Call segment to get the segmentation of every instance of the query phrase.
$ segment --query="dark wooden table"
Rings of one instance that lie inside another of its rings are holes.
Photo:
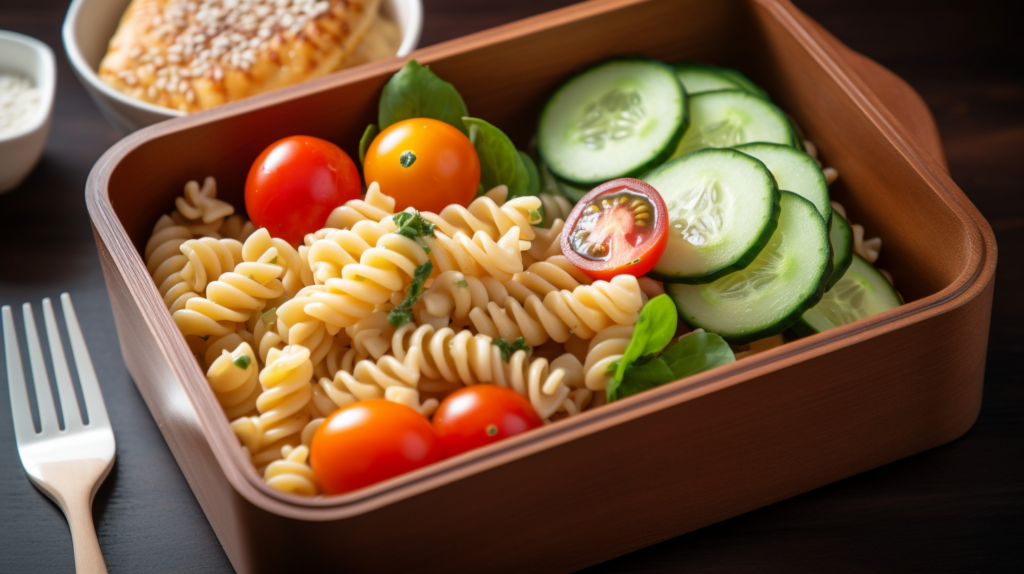
[[[1024,564],[1024,368],[1024,82],[1024,57],[1016,20],[999,3],[979,1],[796,0],[797,4],[849,46],[895,71],[922,94],[938,121],[953,177],[990,221],[998,239],[1000,252],[983,407],[977,424],[961,440],[594,567],[594,572],[917,570],[1007,570]],[[111,572],[226,572],[232,569],[123,364],[83,197],[84,182],[95,160],[121,136],[101,116],[71,72],[60,41],[60,27],[68,0],[0,0],[0,28],[29,34],[50,44],[58,55],[58,89],[52,130],[42,162],[20,189],[0,198],[0,304],[18,304],[72,292],[103,388],[118,444],[117,464],[97,496],[94,511],[100,542]],[[74,569],[70,534],[60,510],[29,484],[18,461],[6,389],[0,392],[0,572],[59,572]],[[502,3],[473,0],[426,0],[423,46],[568,4],[566,0],[522,0]]]

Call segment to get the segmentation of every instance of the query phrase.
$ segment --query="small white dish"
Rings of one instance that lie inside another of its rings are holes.
[[[187,115],[183,112],[155,105],[129,97],[106,84],[99,77],[97,71],[130,0],[73,0],[64,21],[62,33],[64,45],[73,70],[105,117],[125,134],[158,122]],[[423,22],[422,15],[423,9],[421,0],[383,0],[381,6],[382,14],[396,22],[402,34],[402,41],[397,53],[399,57],[407,55],[414,50],[420,38]]]
[[[40,93],[40,101],[32,116],[20,131],[0,137],[0,194],[13,190],[28,176],[41,157],[50,128],[56,81],[54,53],[47,45],[31,37],[14,32],[0,31],[0,73],[21,75],[28,78]]]

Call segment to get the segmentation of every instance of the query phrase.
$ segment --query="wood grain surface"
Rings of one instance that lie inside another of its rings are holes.
[[[1019,297],[1024,265],[1024,205],[1020,153],[1024,146],[1024,80],[1019,69],[1024,54],[1013,38],[1013,24],[996,3],[796,0],[796,4],[851,47],[895,71],[920,92],[936,117],[953,177],[991,222],[999,240],[1000,254],[984,402],[978,423],[964,437],[948,445],[599,565],[595,571],[894,570],[1002,570],[1023,563],[1024,474],[1021,463],[1024,399],[1017,362],[1024,356],[1024,308]],[[53,128],[42,162],[25,184],[0,200],[0,241],[7,259],[0,267],[0,304],[16,304],[71,291],[101,381],[118,444],[118,462],[93,504],[99,538],[111,572],[227,572],[231,567],[128,374],[121,357],[82,194],[85,179],[94,161],[120,136],[101,116],[71,73],[58,36],[67,1],[3,0],[0,4],[0,28],[30,34],[50,44],[58,54],[58,89]],[[70,572],[74,564],[70,535],[61,511],[28,483],[18,461],[6,391],[0,397],[0,572]],[[570,3],[538,0],[503,3],[468,0],[425,1],[424,46]]]

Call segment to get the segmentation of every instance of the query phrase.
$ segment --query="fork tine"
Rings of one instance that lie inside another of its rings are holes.
[[[46,328],[48,341],[50,346],[54,374],[57,381],[58,394],[60,401],[65,430],[76,430],[83,426],[82,420],[64,352],[60,334],[55,319],[52,303],[49,298],[44,298],[42,302],[43,306],[44,321]]]
[[[60,431],[56,415],[56,411],[39,339],[31,303],[26,303],[22,306],[31,366],[35,389],[36,400],[39,412],[41,433],[46,434]]]
[[[36,435],[32,419],[26,384],[12,311],[10,305],[4,305],[2,309],[5,349],[9,390],[16,440],[20,445]]]
[[[71,299],[69,293],[61,293],[61,301],[72,350],[75,360],[85,404],[88,415],[90,428],[102,426],[110,427],[110,422],[99,385]]]

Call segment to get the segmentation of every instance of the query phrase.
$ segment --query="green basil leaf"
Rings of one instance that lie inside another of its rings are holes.
[[[735,361],[735,356],[730,346],[718,334],[703,332],[695,332],[685,336],[669,348],[660,356],[673,372],[674,380],[680,379]]]
[[[612,400],[617,400],[677,380],[677,378],[667,364],[660,358],[654,358],[643,364],[634,363],[626,368],[625,375],[621,384],[617,386],[614,396],[608,398]]]
[[[380,131],[375,124],[369,124],[361,137],[359,144],[359,160],[361,165],[365,163],[366,153],[369,147]]]
[[[638,318],[631,341],[619,362],[616,378],[621,380],[627,366],[642,356],[659,352],[670,342],[675,333],[678,319],[675,306],[670,297],[664,294],[651,299],[643,308]]]
[[[525,342],[525,338],[521,336],[516,339],[513,343],[510,343],[506,340],[500,337],[492,339],[492,344],[498,347],[503,361],[508,363],[512,355],[516,352],[521,350],[529,354],[532,348]]]
[[[526,152],[519,150],[518,152],[526,170],[528,175],[527,195],[539,195],[541,188],[541,184],[539,171],[535,162]]]
[[[425,117],[442,121],[451,125],[468,135],[467,127],[462,123],[462,118],[468,115],[468,110],[462,97],[453,85],[441,79],[428,68],[420,65],[415,60],[411,60],[390,79],[383,89],[380,100],[378,118],[381,131],[396,122],[408,119]]]
[[[498,185],[507,185],[509,192],[509,199],[529,194],[530,175],[519,152],[505,133],[486,121],[476,118],[464,117],[463,121],[468,129],[470,139],[476,149],[480,163],[481,170],[480,185],[484,191],[489,191]]]

